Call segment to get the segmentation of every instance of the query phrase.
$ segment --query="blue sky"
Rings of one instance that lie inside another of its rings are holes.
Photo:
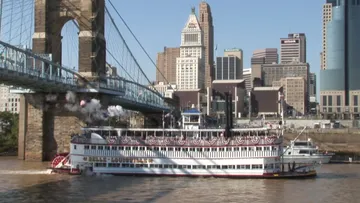
[[[279,48],[280,43],[278,38],[286,37],[288,33],[304,32],[307,37],[307,59],[311,66],[311,72],[319,73],[320,59],[319,54],[321,50],[322,6],[325,1],[319,0],[277,0],[273,1],[265,0],[253,0],[249,1],[241,0],[207,0],[211,7],[214,21],[215,42],[218,46],[217,56],[222,55],[224,49],[234,47],[243,49],[244,53],[244,68],[250,67],[250,58],[253,50],[261,48]],[[180,37],[181,31],[186,22],[192,6],[195,6],[197,13],[200,0],[131,0],[127,1],[123,0],[112,0],[119,12],[126,21],[143,45],[154,61],[156,60],[156,54],[163,50],[164,46],[171,47],[177,47],[180,43]],[[120,21],[115,20],[121,31],[141,66],[151,79],[155,79],[155,68],[150,61],[131,37]],[[116,14],[111,12],[114,17],[116,18]],[[107,40],[107,44],[112,43]]]
[[[264,0],[253,0],[249,1],[241,0],[207,0],[212,9],[214,21],[215,42],[218,46],[217,55],[222,55],[223,49],[236,47],[244,50],[244,67],[250,67],[250,58],[253,50],[260,48],[274,47],[278,49],[280,44],[279,37],[286,37],[289,32],[304,32],[307,36],[307,55],[312,71],[318,72],[320,64],[321,39],[322,17],[322,7],[323,1],[319,0],[278,0],[274,1]],[[156,53],[163,50],[164,46],[172,47],[179,46],[180,42],[180,34],[182,29],[186,22],[192,6],[195,6],[197,11],[200,0],[152,0],[151,2],[144,0],[118,1],[113,1],[122,16],[127,22],[154,60],[156,59]],[[154,69],[135,43],[131,43],[131,49],[133,49],[138,59],[146,71],[151,75],[155,75]]]

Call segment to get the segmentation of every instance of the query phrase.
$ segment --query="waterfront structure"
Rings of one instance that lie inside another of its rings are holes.
[[[13,113],[19,113],[20,111],[20,94],[11,94],[10,91],[11,86],[7,86],[3,84],[1,84],[0,87],[0,111],[7,111]]]
[[[201,28],[197,18],[195,14],[195,8],[192,8],[192,11],[185,26],[182,31],[181,36],[180,56],[176,60],[176,83],[179,90],[197,90],[205,88],[205,49],[203,45],[203,36]]]
[[[336,1],[327,1],[331,7],[332,17],[330,21],[326,23],[326,53],[325,57],[326,61],[326,67],[322,70],[320,70],[320,112],[325,117],[331,117],[348,119],[349,118],[359,117],[360,112],[359,109],[360,85],[359,79],[360,71],[359,65],[360,61],[359,52],[360,54],[360,28],[360,1],[349,1],[340,0]]]
[[[156,63],[157,63],[156,77],[156,81],[157,83],[161,82],[175,84],[176,82],[176,59],[181,56],[180,55],[180,48],[178,47],[172,48],[168,47],[164,47],[164,51],[157,54],[157,59]]]
[[[253,115],[269,117],[277,117],[281,115],[281,113],[282,109],[280,100],[283,93],[283,87],[254,87],[252,92],[251,93],[250,99],[251,103],[250,102],[251,114]]]
[[[302,77],[284,77],[286,78],[282,78],[278,81],[273,81],[273,86],[276,87],[281,87],[283,88],[283,92],[284,98],[286,105],[286,109],[285,113],[286,113],[291,116],[301,116],[305,114],[307,109],[306,107],[307,103],[307,99],[306,95],[307,85],[306,80]]]
[[[209,4],[204,1],[202,1],[199,6],[199,24],[202,31],[203,36],[204,56],[205,78],[205,87],[211,87],[212,82],[214,79],[214,30],[212,14],[211,9]]]
[[[306,63],[306,37],[304,33],[290,33],[287,38],[281,38],[280,41],[280,63],[287,63],[294,62],[294,61],[302,63]]]
[[[210,113],[215,113],[217,118],[220,118],[220,120],[224,121],[226,109],[226,103],[225,98],[222,98],[213,94],[213,91],[223,94],[227,92],[231,92],[232,94],[231,102],[232,106],[232,116],[235,118],[241,118],[244,112],[244,100],[246,95],[245,82],[243,79],[236,79],[232,80],[214,80],[212,86],[212,92],[208,92],[208,97],[210,97],[210,104],[207,105],[211,108]]]

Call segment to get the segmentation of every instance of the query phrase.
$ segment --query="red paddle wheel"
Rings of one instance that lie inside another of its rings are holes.
[[[58,154],[54,156],[56,157],[52,160],[51,164],[51,168],[56,168],[60,163],[64,164],[69,160],[67,156],[70,154],[68,153],[61,153],[63,154]]]

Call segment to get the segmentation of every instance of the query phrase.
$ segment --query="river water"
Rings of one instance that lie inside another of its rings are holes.
[[[19,161],[14,157],[0,157],[0,202],[27,202],[31,203],[52,202],[58,203],[87,202],[162,202],[166,203],[171,202],[235,202],[278,203],[282,202],[301,203],[315,203],[319,202],[344,203],[360,202],[360,164],[330,164],[322,165],[318,170],[318,178],[301,180],[274,180],[252,179],[229,179],[207,178],[177,178],[143,177],[99,176],[88,177],[84,176],[74,176],[51,174],[45,169],[49,163],[35,163]]]

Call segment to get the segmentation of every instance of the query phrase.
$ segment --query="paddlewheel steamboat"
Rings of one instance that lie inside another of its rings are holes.
[[[200,112],[195,110],[182,113],[182,126],[178,129],[167,129],[163,128],[155,129],[131,128],[91,127],[82,129],[82,135],[72,136],[70,153],[57,156],[53,161],[52,167],[55,172],[66,172],[72,174],[79,174],[83,172],[95,174],[140,175],[171,176],[194,176],[262,178],[287,178],[310,177],[315,176],[316,172],[313,165],[298,165],[294,163],[285,167],[282,161],[283,147],[283,132],[281,128],[271,129],[263,127],[222,129],[214,128],[202,128],[204,120]]]

